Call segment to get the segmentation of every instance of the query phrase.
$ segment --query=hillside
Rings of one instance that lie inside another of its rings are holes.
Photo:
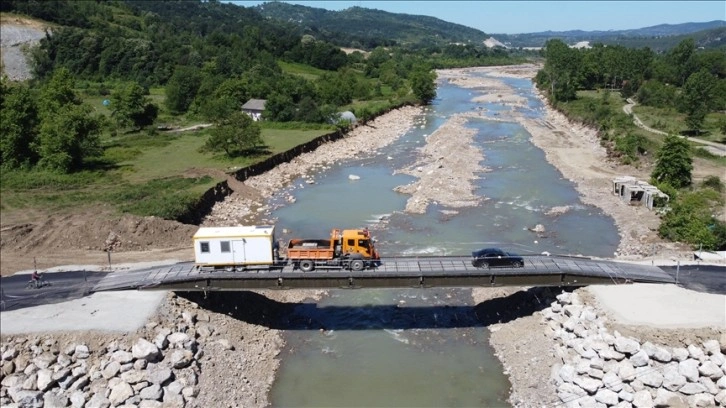
[[[570,44],[586,41],[592,43],[599,42],[604,44],[619,45],[636,48],[648,47],[656,51],[662,51],[673,47],[684,39],[689,37],[695,40],[697,46],[707,48],[716,48],[726,46],[726,20],[715,20],[708,22],[696,23],[692,22],[680,24],[664,24],[636,29],[599,31],[572,30],[568,31],[551,31],[515,34],[493,34],[491,35],[509,47],[515,48],[522,47],[542,47],[548,39],[558,38]]]
[[[444,21],[434,17],[385,12],[380,10],[358,7],[352,7],[339,11],[334,11],[280,2],[271,2],[253,7],[264,17],[275,20],[295,24],[302,34],[311,34],[341,46],[370,48],[379,45],[423,46],[431,44],[443,45],[450,43],[483,43],[489,36],[480,30]]]
[[[717,48],[726,46],[726,21],[692,22],[680,24],[663,24],[635,29],[598,31],[571,30],[567,31],[550,31],[515,34],[486,34],[480,30],[444,21],[434,17],[386,12],[380,10],[356,7],[335,11],[281,2],[268,2],[253,8],[266,18],[295,26],[299,34],[308,34],[343,47],[371,49],[380,45],[397,45],[415,48],[456,43],[483,44],[492,36],[491,45],[500,42],[509,48],[530,47],[542,47],[548,39],[559,38],[569,44],[588,42],[637,48],[648,47],[656,51],[663,51],[672,48],[686,38],[693,38],[697,46],[707,48]]]

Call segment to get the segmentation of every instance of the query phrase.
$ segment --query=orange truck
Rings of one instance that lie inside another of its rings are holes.
[[[374,246],[374,242],[367,229],[332,229],[330,238],[322,239],[291,239],[287,247],[287,260],[292,263],[294,267],[305,272],[310,272],[317,268],[326,269],[347,269],[358,271],[374,266],[380,258]]]
[[[288,265],[307,273],[316,269],[346,269],[359,271],[376,265],[380,258],[374,246],[374,240],[366,229],[333,229],[329,238],[323,239],[291,239],[286,249],[286,257],[281,257],[274,226],[270,225],[256,226],[214,227],[202,227],[194,234],[195,264],[199,269],[236,271],[281,269]]]

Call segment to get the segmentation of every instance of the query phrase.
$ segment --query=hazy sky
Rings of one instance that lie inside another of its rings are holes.
[[[710,1],[371,1],[286,1],[284,2],[331,10],[341,10],[354,6],[376,9],[396,13],[431,16],[450,22],[478,29],[487,33],[503,33],[508,34],[547,31],[586,30],[584,31],[633,29],[662,24],[676,24],[690,22],[703,22],[715,20],[726,20],[726,0]],[[264,1],[242,1],[231,1],[240,6],[249,7],[264,3]]]

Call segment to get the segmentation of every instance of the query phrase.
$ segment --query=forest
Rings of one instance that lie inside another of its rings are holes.
[[[571,48],[559,39],[547,41],[544,51],[545,62],[535,79],[537,86],[546,93],[551,104],[568,116],[598,129],[601,142],[615,159],[625,164],[640,166],[647,162],[652,169],[650,182],[670,196],[669,211],[664,213],[659,231],[661,237],[709,249],[726,249],[726,223],[721,219],[726,191],[723,178],[711,176],[696,185],[692,178],[694,153],[726,169],[726,161],[690,144],[687,138],[694,137],[719,143],[726,144],[726,55],[723,51],[698,49],[692,39],[686,39],[663,54],[657,54],[647,48],[638,49],[598,44],[588,49]],[[664,139],[636,128],[632,117],[623,112],[621,98],[636,102],[644,112],[655,112],[657,120],[651,125],[668,134]]]

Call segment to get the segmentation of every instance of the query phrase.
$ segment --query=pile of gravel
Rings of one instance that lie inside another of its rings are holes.
[[[23,51],[25,47],[36,45],[45,35],[45,31],[35,28],[23,25],[2,24],[0,27],[0,40],[2,59],[3,73],[7,75],[10,80],[19,81],[30,79],[32,76],[30,67]]]

